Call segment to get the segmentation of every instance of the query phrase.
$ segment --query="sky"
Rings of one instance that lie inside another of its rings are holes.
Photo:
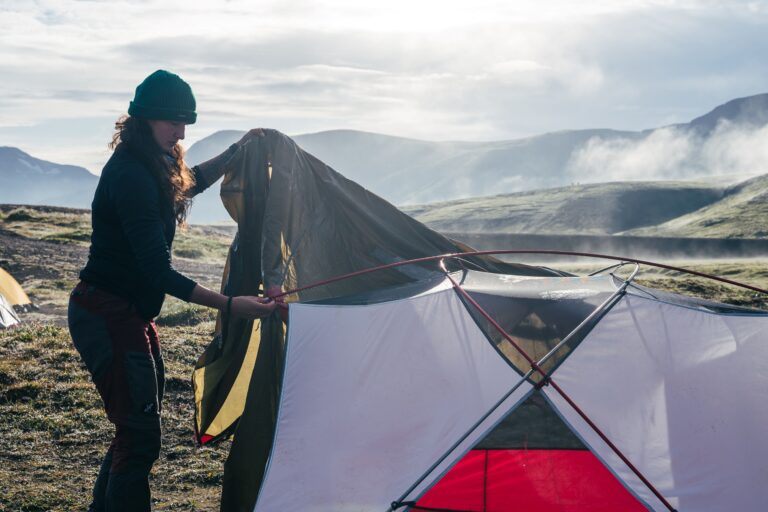
[[[270,127],[292,135],[334,129],[355,129],[428,140],[505,140],[565,129],[602,128],[637,130],[688,121],[729,100],[768,91],[768,1],[624,0],[575,2],[571,0],[504,1],[396,0],[372,3],[359,0],[158,1],[40,0],[0,0],[0,146],[16,146],[38,158],[83,166],[97,174],[109,155],[107,147],[116,118],[125,113],[137,85],[156,68],[174,71],[191,84],[197,99],[198,123],[187,128],[186,146],[218,130]],[[618,148],[597,148],[595,159]]]

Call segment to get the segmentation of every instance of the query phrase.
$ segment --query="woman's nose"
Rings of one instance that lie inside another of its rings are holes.
[[[176,138],[182,141],[185,137],[185,125],[180,125],[180,126],[176,128],[175,133]]]

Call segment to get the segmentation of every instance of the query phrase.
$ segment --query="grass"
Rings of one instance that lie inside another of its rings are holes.
[[[768,310],[768,297],[750,290],[687,274],[682,274],[676,271],[642,266],[635,281],[642,286],[698,298],[740,306]],[[698,260],[670,261],[664,262],[670,265],[724,278],[761,288],[768,289],[768,261],[756,259],[754,260],[730,260],[716,261]],[[605,264],[563,264],[556,267],[580,275],[592,273],[605,266]],[[628,265],[618,275],[627,276],[633,267]]]
[[[191,326],[196,325],[202,322],[208,322],[215,321],[216,315],[213,309],[181,301],[177,299],[168,298],[160,315],[156,320],[157,326],[168,326],[172,327],[183,326]]]
[[[711,184],[695,182],[658,182],[624,182],[591,184],[456,200],[403,208],[407,212],[436,230],[448,232],[459,232],[606,235],[646,226],[654,226],[697,210],[718,201],[722,194],[722,189]]]
[[[67,243],[88,246],[90,239],[90,216],[89,211],[63,208],[0,205],[0,227],[12,233],[36,240],[43,240],[61,243]]]
[[[629,233],[644,236],[670,236],[724,238],[768,238],[768,229],[765,220],[768,215],[768,176],[759,176],[728,189],[728,194],[720,201],[699,210],[658,225],[636,230]]]
[[[0,332],[0,432],[0,476],[4,489],[0,496],[0,511],[60,511],[85,510],[89,501],[89,494],[100,460],[111,438],[112,426],[105,418],[100,400],[66,330],[50,324],[27,324],[22,327]],[[167,368],[167,388],[163,416],[163,452],[151,475],[156,510],[217,510],[223,465],[228,449],[228,443],[198,451],[193,444],[193,410],[191,399],[190,368],[211,338],[213,322],[188,319],[187,325],[162,328],[161,333]]]
[[[229,247],[231,243],[233,234],[232,231],[225,228],[217,228],[209,226],[189,226],[188,228],[177,230],[177,234],[174,240],[173,251],[175,257],[187,258],[205,262],[221,262],[226,260]]]

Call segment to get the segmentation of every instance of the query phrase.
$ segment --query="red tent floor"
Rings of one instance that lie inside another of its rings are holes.
[[[541,512],[584,512],[647,511],[645,507],[622,486],[619,482],[591,452],[584,450],[472,450],[417,502],[417,506],[440,509],[485,512],[532,511]]]

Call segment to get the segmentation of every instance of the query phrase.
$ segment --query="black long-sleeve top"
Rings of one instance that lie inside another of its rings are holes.
[[[149,169],[127,148],[119,147],[106,164],[100,177],[92,204],[92,234],[88,262],[79,275],[82,280],[128,300],[134,305],[141,316],[148,320],[158,315],[167,293],[184,300],[188,300],[196,283],[174,269],[171,262],[171,253],[176,225],[174,212]],[[209,186],[202,174],[194,168],[196,183],[191,195],[199,193]]]

